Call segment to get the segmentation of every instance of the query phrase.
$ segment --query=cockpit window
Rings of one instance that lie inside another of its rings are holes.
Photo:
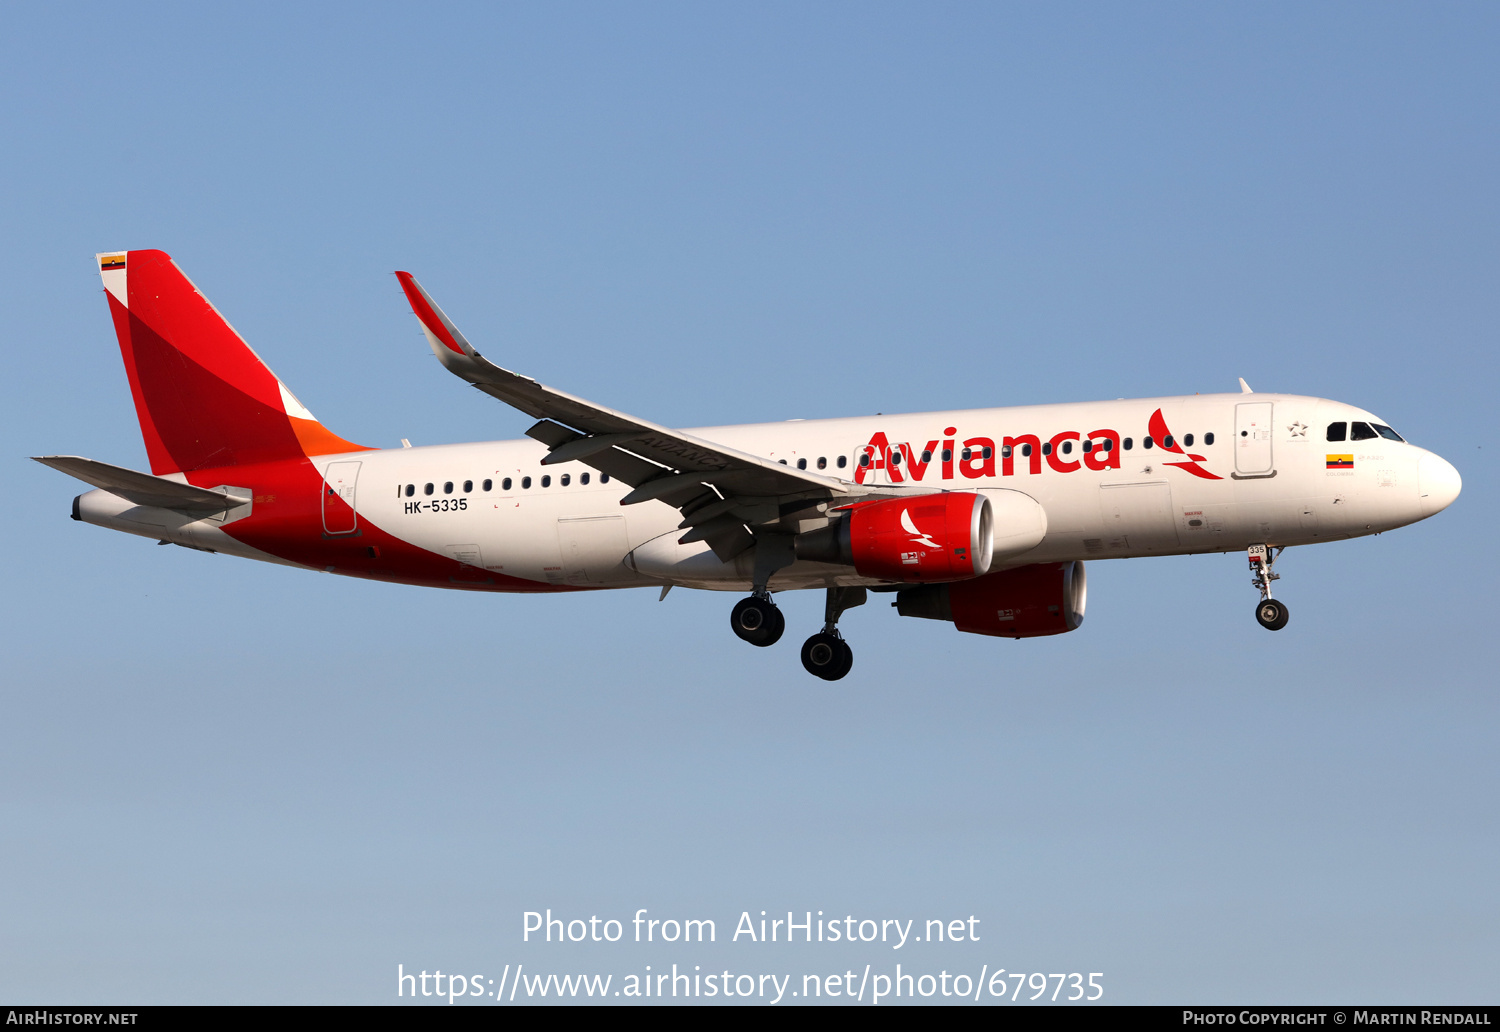
[[[1347,423],[1342,421],[1329,424],[1327,429],[1326,440],[1329,442],[1342,442],[1346,440],[1347,432]]]
[[[1388,426],[1380,424],[1372,424],[1373,428],[1382,438],[1393,441],[1404,443],[1404,439]]]
[[[1357,441],[1374,439],[1378,436],[1368,423],[1362,422],[1353,422],[1351,425],[1351,441]]]

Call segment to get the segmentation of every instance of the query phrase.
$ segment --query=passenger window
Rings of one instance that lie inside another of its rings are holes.
[[[1378,436],[1372,428],[1365,422],[1351,422],[1351,441],[1357,441],[1374,439]]]
[[[969,461],[972,456],[972,450],[969,448],[964,448],[961,453],[961,459],[964,461]]]
[[[606,473],[601,475],[600,480],[601,484],[607,484],[610,480],[610,475]]]
[[[843,455],[839,455],[837,458],[837,467],[841,469],[846,467],[847,457]]]
[[[1007,446],[1002,446],[1001,452],[1002,458],[1011,458],[1013,453],[1012,446],[1005,445]]]
[[[1154,447],[1154,442],[1152,437],[1148,435],[1143,438],[1142,444],[1143,448],[1149,450]]]
[[[1347,423],[1342,421],[1329,424],[1327,428],[1326,439],[1329,442],[1345,442],[1347,435]]]
[[[454,486],[453,482],[445,482],[443,489],[444,494],[453,494]]]
[[[563,474],[560,478],[560,486],[567,487],[570,483],[570,474]]]
[[[1042,444],[1041,451],[1044,456],[1052,455],[1052,445],[1050,441]]]
[[[1183,442],[1185,447],[1192,447],[1194,443],[1194,435],[1190,433],[1184,436]]]
[[[1082,443],[1082,451],[1086,454],[1091,453],[1093,449],[1093,443],[1091,439],[1085,439]]]
[[[785,466],[789,464],[788,463],[786,459],[782,459],[777,461],[781,464]]]
[[[424,486],[424,495],[432,495],[434,492],[434,483],[426,483]]]
[[[865,468],[869,467],[871,461],[868,454],[861,454],[859,461],[860,468]]]
[[[482,490],[485,492],[492,490],[493,484],[493,480],[487,479],[482,482]]]
[[[463,485],[463,489],[464,493],[468,493],[472,492],[473,488],[473,484],[472,480],[466,480]]]
[[[1162,445],[1164,448],[1171,449],[1173,446],[1173,439],[1172,435],[1167,435],[1163,438]]]
[[[1128,437],[1123,439],[1122,446],[1123,450],[1127,451],[1132,450],[1134,441]]]
[[[922,452],[922,461],[924,464],[932,462],[932,453],[929,449]]]
[[[1373,427],[1382,438],[1393,441],[1404,443],[1404,439],[1399,436],[1391,427],[1380,424],[1372,424]]]
[[[902,458],[902,453],[897,449],[891,449],[888,455],[888,464],[891,466],[899,466]]]
[[[529,489],[531,486],[531,477],[527,476],[522,478],[521,483],[521,487],[524,489]]]
[[[807,460],[804,458],[799,458],[797,466],[798,470],[806,470],[807,466]]]
[[[551,479],[550,475],[544,475],[541,479],[540,486],[543,488],[547,488],[551,486]]]
[[[817,469],[822,470],[827,468],[827,461],[826,457],[819,457],[817,461]]]
[[[947,463],[952,461],[952,450],[947,448],[942,450],[942,462]]]
[[[989,447],[984,447],[982,450],[982,457],[987,460],[993,458],[993,450]]]
[[[590,473],[585,472],[580,475],[580,484],[585,486],[589,484],[590,480]]]
[[[1214,443],[1214,434],[1211,432],[1207,432],[1204,437],[1204,444],[1211,447]]]
[[[1061,446],[1061,450],[1063,454],[1071,454],[1072,448],[1072,441],[1064,441]]]
[[[1029,442],[1022,445],[1022,454],[1025,458],[1031,456],[1032,452],[1032,446]]]
[[[512,488],[512,479],[507,477],[502,480],[502,491],[509,492]]]
[[[408,484],[405,488],[405,495],[409,497],[413,496],[415,492],[415,484]]]

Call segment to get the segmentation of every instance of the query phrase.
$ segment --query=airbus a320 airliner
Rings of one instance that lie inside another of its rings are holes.
[[[1216,394],[673,430],[582,400],[491,363],[476,350],[408,272],[396,273],[433,353],[456,376],[537,420],[524,440],[378,450],[350,443],[319,424],[163,251],[141,250],[97,255],[152,472],[148,474],[70,455],[36,459],[96,487],[73,500],[73,519],[167,543],[362,578],[472,591],[551,592],[654,586],[743,592],[729,619],[734,633],[756,647],[775,644],[785,629],[774,591],[825,589],[825,623],[801,648],[805,669],[829,681],[848,674],[854,657],[837,626],[842,614],[874,592],[891,592],[899,615],[949,621],[960,631],[1014,639],[1076,630],[1085,616],[1087,559],[1244,551],[1260,595],[1255,618],[1271,631],[1286,626],[1289,610],[1272,592],[1274,558],[1286,547],[1380,533],[1432,516],[1456,500],[1462,480],[1447,460],[1404,441],[1383,419],[1341,402],[1285,394]]]

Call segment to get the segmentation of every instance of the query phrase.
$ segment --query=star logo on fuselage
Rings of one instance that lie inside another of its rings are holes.
[[[1295,438],[1305,438],[1309,426],[1299,421],[1295,421],[1287,427],[1291,436]]]

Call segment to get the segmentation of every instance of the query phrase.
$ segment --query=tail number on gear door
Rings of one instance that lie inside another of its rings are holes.
[[[404,514],[449,512],[467,510],[467,498],[441,498],[423,502],[404,502]]]

